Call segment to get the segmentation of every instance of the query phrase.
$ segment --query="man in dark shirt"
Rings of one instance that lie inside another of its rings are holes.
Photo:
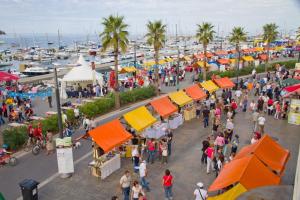
[[[173,136],[172,130],[170,129],[168,129],[167,132],[167,141],[168,155],[169,157],[171,154],[171,148]]]
[[[204,128],[206,128],[208,126],[209,118],[210,111],[208,109],[206,105],[203,111],[202,110],[204,121]]]

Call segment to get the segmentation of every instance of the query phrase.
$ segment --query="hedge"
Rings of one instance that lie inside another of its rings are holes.
[[[231,70],[225,71],[224,72],[216,71],[212,71],[207,73],[207,79],[211,79],[211,77],[213,74],[217,75],[221,77],[227,77],[231,78],[236,76],[237,74],[237,70],[235,69]],[[295,64],[298,62],[295,60],[289,60],[291,61],[286,61],[270,63],[268,68],[269,72],[270,70],[274,70],[276,64],[285,65],[285,66],[287,69],[291,69],[295,67]],[[248,66],[239,70],[239,76],[242,76],[251,74],[253,69],[254,69],[254,66]],[[257,73],[260,73],[265,72],[265,64],[258,65],[260,66],[255,67]],[[202,80],[202,75],[201,73],[199,78]]]
[[[81,113],[89,117],[95,117],[103,114],[113,110],[115,105],[114,98],[114,94],[109,94],[107,97],[99,99],[94,102],[84,104],[84,105],[79,107]],[[3,130],[3,137],[4,143],[9,145],[10,149],[15,150],[19,149],[26,142],[28,137],[27,134],[27,127],[22,127],[10,128]],[[136,102],[138,101],[147,99],[151,97],[155,96],[155,89],[153,86],[149,86],[149,87],[133,89],[132,91],[128,91],[120,93],[120,97],[121,105],[123,106],[127,104]],[[42,124],[43,134],[45,134],[47,130],[57,133],[58,131],[58,122],[57,115],[52,115],[43,120],[35,121],[31,123],[34,128],[40,121]],[[75,121],[75,118],[73,110],[67,110],[66,113],[68,119],[71,123]]]

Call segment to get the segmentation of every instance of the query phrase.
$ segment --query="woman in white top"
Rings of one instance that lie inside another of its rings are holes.
[[[138,182],[139,181],[134,181],[132,189],[131,198],[131,200],[137,200],[139,199],[139,195],[141,192],[144,196],[144,193],[142,187]]]

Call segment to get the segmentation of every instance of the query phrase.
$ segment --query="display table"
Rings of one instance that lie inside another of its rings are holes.
[[[172,117],[174,118],[170,119],[169,120],[169,128],[174,129],[178,128],[179,126],[183,124],[183,118],[182,114],[178,114]]]
[[[45,113],[47,114],[45,115],[49,116],[57,114],[57,112],[55,111],[49,111]]]
[[[91,167],[91,173],[92,175],[97,177],[101,177],[102,180],[109,176],[110,175],[117,170],[120,169],[121,165],[121,161],[120,154],[117,154],[109,160],[103,163],[99,168],[95,166],[95,161],[93,161],[89,163],[89,167]]]
[[[155,124],[152,128],[148,128],[141,134],[145,137],[150,138],[154,138],[156,139],[160,138],[166,134],[166,131],[168,127],[168,124],[166,123],[159,123]]]
[[[10,123],[7,125],[11,127],[15,127],[28,126],[26,124],[13,122],[11,123]]]
[[[188,121],[195,118],[196,116],[196,111],[195,107],[191,107],[193,108],[188,108],[184,110],[184,117],[185,121]]]
[[[46,118],[42,117],[36,116],[32,116],[28,118],[31,120],[42,120]]]

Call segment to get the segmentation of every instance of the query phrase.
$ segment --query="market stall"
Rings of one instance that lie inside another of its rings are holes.
[[[207,95],[206,94],[199,86],[200,85],[195,84],[195,85],[190,86],[186,88],[185,89],[186,94],[190,97],[195,101],[197,101],[205,99]]]
[[[97,177],[101,177],[101,179],[104,179],[117,170],[121,167],[120,155],[120,151],[116,147],[120,146],[132,138],[131,134],[127,132],[118,119],[112,121],[98,127],[90,131],[89,130],[89,134],[92,138],[95,143],[93,149],[93,156],[94,160],[88,164],[91,170],[91,174]]]
[[[170,99],[180,107],[181,113],[183,113],[184,117],[185,120],[189,120],[195,118],[196,114],[196,111],[194,106],[193,105],[193,99],[188,96],[184,91],[180,90],[180,91],[169,93],[169,95]],[[179,117],[178,115],[177,117]],[[179,120],[178,122],[180,122]]]
[[[220,88],[211,80],[207,80],[209,81],[205,81],[201,83],[200,84],[201,88],[202,87],[210,93],[212,93],[218,90]]]
[[[258,142],[244,147],[238,152],[234,159],[224,166],[217,177],[207,191],[215,191],[219,190],[226,189],[227,191],[220,195],[208,198],[210,200],[217,200],[234,199],[238,198],[241,194],[253,189],[260,187],[280,184],[281,178],[290,154],[290,152],[282,147],[281,145],[276,142],[268,135],[264,135]]]
[[[223,77],[225,78],[220,78],[212,80],[221,88],[224,89],[230,89],[234,87],[236,85],[227,77]]]
[[[79,83],[82,88],[88,87],[86,86],[91,85],[95,85],[97,82],[101,87],[103,84],[103,76],[102,74],[97,72],[90,66],[88,62],[87,63],[81,54],[77,62],[79,66],[75,67],[74,67],[60,80],[61,84],[61,97],[64,99],[68,98],[67,94],[73,96],[75,91],[77,91],[76,89]]]
[[[300,125],[300,99],[292,99],[291,101],[290,110],[288,114],[288,123],[298,125]]]
[[[138,108],[123,115],[124,118],[129,125],[133,128],[143,137],[154,138],[158,138],[160,135],[163,128],[163,127],[160,126],[160,122],[159,121],[158,123],[156,118],[152,116],[145,106],[143,106]],[[155,126],[154,127],[150,127],[156,122]]]
[[[157,99],[150,102],[150,104],[154,109],[161,117],[163,119],[168,119],[167,122],[169,123],[163,123],[157,127],[154,126],[154,129],[156,129],[158,133],[156,136],[161,136],[165,134],[165,130],[168,128],[170,128],[174,129],[174,127],[178,128],[177,127],[182,124],[183,121],[178,121],[179,117],[178,112],[177,114],[178,109],[170,100],[168,97],[164,97]],[[177,118],[177,122],[173,120]],[[176,127],[175,123],[179,123],[178,124]],[[148,135],[150,135],[149,132]],[[170,125],[171,122],[171,127]]]

